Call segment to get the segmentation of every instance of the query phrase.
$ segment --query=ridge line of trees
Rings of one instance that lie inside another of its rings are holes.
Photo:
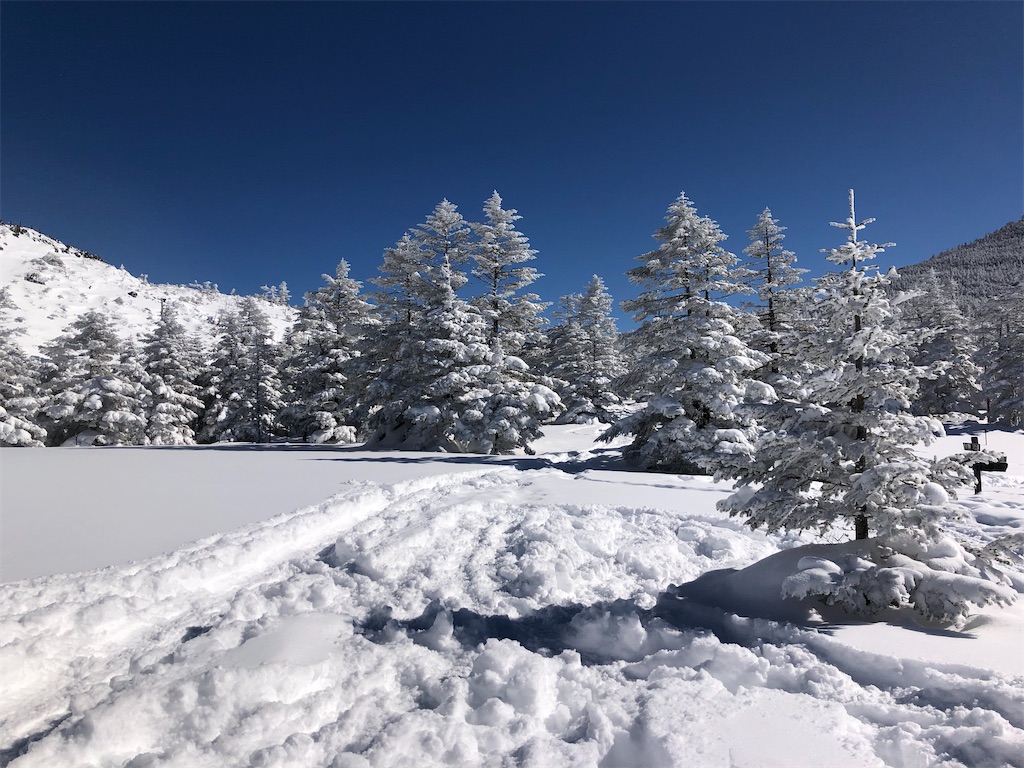
[[[210,346],[186,335],[170,301],[138,350],[122,341],[99,312],[83,315],[32,359],[4,339],[0,379],[0,444],[35,445],[297,440],[318,443],[355,443],[414,449],[504,452],[528,447],[542,423],[597,420],[614,425],[608,436],[632,434],[627,456],[646,468],[700,472],[704,454],[718,456],[723,467],[749,454],[764,417],[735,406],[753,396],[795,397],[805,390],[822,351],[811,346],[828,317],[825,278],[803,287],[795,255],[784,247],[785,229],[767,208],[756,218],[742,260],[723,248],[724,234],[682,194],[669,209],[665,225],[653,235],[659,244],[626,273],[641,293],[622,303],[639,327],[620,336],[612,314],[613,300],[596,274],[580,292],[561,297],[549,327],[543,302],[531,287],[541,275],[533,266],[537,253],[517,226],[522,217],[494,192],[483,205],[481,222],[469,222],[446,199],[385,252],[372,292],[351,278],[345,261],[310,294],[283,342],[275,343],[259,303],[251,298],[216,318]],[[892,301],[893,322],[921,332],[905,363],[924,369],[909,405],[912,415],[960,419],[985,415],[992,421],[1015,427],[1024,421],[1022,312],[1003,311],[995,321],[983,323],[963,312],[956,290],[929,271],[910,300]],[[264,299],[281,303],[288,287],[266,287]],[[0,313],[17,309],[3,290]],[[891,277],[882,293],[896,299]],[[1018,295],[1010,309],[1024,309]]]
[[[483,222],[468,222],[447,199],[385,251],[373,292],[365,293],[344,260],[306,300],[282,342],[276,343],[260,301],[250,296],[217,317],[210,346],[187,333],[170,301],[139,346],[123,342],[103,312],[87,311],[33,358],[0,337],[0,444],[29,446],[298,441],[414,450],[501,454],[530,449],[545,423],[604,422],[604,440],[630,436],[623,455],[642,468],[734,480],[735,492],[718,507],[767,530],[852,528],[857,548],[831,560],[805,558],[783,589],[795,598],[813,594],[861,613],[909,604],[930,618],[961,620],[970,604],[1006,601],[995,550],[970,554],[943,529],[960,512],[950,500],[971,477],[967,465],[993,457],[978,452],[925,462],[911,448],[944,433],[940,419],[980,417],[1013,427],[1024,423],[1024,295],[1003,306],[994,333],[981,343],[954,292],[931,271],[913,294],[895,289],[896,273],[874,263],[889,246],[864,242],[859,234],[873,219],[857,220],[851,189],[844,244],[824,251],[835,270],[802,287],[795,255],[784,248],[784,229],[766,207],[750,231],[744,261],[723,247],[726,235],[682,193],[653,237],[658,245],[626,273],[641,292],[623,303],[638,327],[621,336],[612,317],[613,300],[597,274],[580,291],[561,298],[551,328],[542,314],[547,307],[529,287],[542,275],[530,265],[537,254],[496,191],[483,205]],[[16,310],[8,291],[2,291],[0,313]],[[283,283],[263,297],[278,302],[288,291]],[[478,289],[467,301],[458,292],[470,284]]]

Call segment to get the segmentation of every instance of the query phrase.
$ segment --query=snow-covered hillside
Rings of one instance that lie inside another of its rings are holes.
[[[7,333],[28,353],[37,353],[40,347],[60,335],[65,328],[87,311],[100,310],[112,317],[118,330],[128,339],[135,340],[151,330],[160,314],[162,301],[175,303],[179,319],[191,333],[208,336],[210,325],[222,309],[237,305],[241,297],[222,294],[211,285],[200,288],[166,284],[151,284],[143,278],[135,277],[123,267],[114,267],[99,258],[28,228],[0,224],[0,288],[7,301],[0,301],[0,333]],[[294,318],[293,308],[268,302],[263,307],[279,337]]]
[[[1020,293],[1024,284],[1024,218],[1010,223],[972,242],[956,246],[919,263],[900,267],[896,286],[901,289],[920,288],[930,271],[934,270],[940,280],[954,284],[957,290],[957,297],[963,308],[976,312],[1001,306],[1006,297]]]
[[[0,585],[0,762],[24,766],[432,766],[738,766],[1024,766],[1024,607],[987,608],[959,631],[919,625],[899,613],[874,623],[771,620],[780,607],[778,583],[757,583],[758,595],[699,594],[680,586],[717,569],[739,568],[814,539],[752,532],[714,507],[730,488],[706,478],[623,471],[615,446],[594,445],[599,426],[548,427],[534,457],[370,452],[353,447],[250,446],[23,450],[2,448],[5,561],[8,531],[28,538],[46,576]],[[1009,455],[1010,471],[986,476],[983,493],[962,497],[969,514],[956,532],[977,544],[1024,529],[1024,433],[991,432],[984,443]],[[960,435],[931,447],[938,456],[960,451]],[[39,477],[61,473],[67,482],[38,489]],[[1024,591],[1024,575],[1011,568],[1017,591]],[[89,560],[101,570],[71,573]]]

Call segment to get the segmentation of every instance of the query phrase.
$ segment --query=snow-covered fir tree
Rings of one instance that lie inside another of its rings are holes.
[[[277,432],[277,415],[283,406],[282,383],[278,372],[279,350],[273,339],[269,321],[253,298],[242,299],[239,311],[225,310],[218,319],[219,339],[211,368],[205,375],[203,397],[206,405],[198,438],[200,442],[268,442]]]
[[[795,266],[797,256],[783,246],[785,227],[780,226],[769,208],[765,208],[754,227],[748,232],[751,242],[743,251],[749,257],[745,266],[752,272],[751,286],[756,291],[759,302],[755,310],[761,326],[750,343],[753,347],[771,355],[767,375],[768,379],[777,389],[786,385],[786,377],[792,374],[795,336],[794,320],[787,310],[793,305],[785,300],[785,292],[800,283],[806,270]]]
[[[537,252],[530,248],[528,238],[516,229],[515,223],[522,218],[515,209],[503,209],[501,198],[496,190],[484,205],[485,222],[472,225],[478,239],[471,252],[474,264],[471,274],[485,286],[485,292],[471,301],[488,323],[488,343],[500,340],[503,350],[511,355],[522,355],[536,350],[543,337],[541,313],[549,306],[536,293],[520,293],[541,276],[535,268],[524,265],[535,258]]]
[[[982,388],[982,397],[985,402],[989,421],[1014,428],[1024,425],[1024,318],[1024,295],[1019,294],[1009,297],[998,305],[998,315],[986,331],[990,341],[984,347],[982,358],[985,362],[985,371],[981,378]]]
[[[921,293],[912,300],[906,303],[904,313],[908,322],[930,333],[921,341],[914,359],[915,363],[932,371],[930,375],[921,379],[919,390],[913,409],[916,414],[954,417],[965,414],[978,416],[981,369],[973,360],[979,353],[974,336],[951,288],[940,283],[934,269],[928,271],[916,289]]]
[[[366,368],[373,371],[362,405],[368,444],[414,450],[505,452],[513,442],[523,447],[536,435],[529,421],[551,414],[550,399],[558,400],[540,381],[532,381],[521,360],[504,354],[498,341],[488,344],[488,323],[480,313],[455,293],[468,279],[456,266],[465,261],[469,249],[468,227],[452,204],[445,200],[436,207],[423,226],[413,229],[385,254],[381,277],[373,281],[383,289],[376,296],[383,327],[374,351],[367,349],[366,358],[375,353],[379,365]],[[524,416],[515,414],[511,399],[523,392],[530,401],[521,405]]]
[[[428,216],[423,224],[410,230],[411,242],[417,252],[416,261],[418,267],[414,277],[414,294],[418,297],[421,308],[427,311],[444,303],[450,290],[459,291],[469,280],[460,267],[468,263],[471,253],[472,228],[459,212],[456,205],[444,198]]]
[[[282,412],[282,421],[290,436],[314,443],[346,443],[355,441],[357,430],[353,412],[360,395],[356,388],[362,368],[360,347],[366,337],[377,338],[377,324],[371,315],[372,305],[359,294],[363,284],[349,277],[349,264],[341,259],[334,276],[323,275],[325,285],[307,294],[297,320],[286,340],[286,346],[290,351],[284,364],[289,386],[286,405]]]
[[[403,308],[411,319],[391,316],[398,344],[393,357],[384,363],[365,394],[370,411],[365,425],[367,444],[409,450],[465,451],[464,436],[455,429],[462,412],[480,386],[480,378],[486,371],[489,354],[484,319],[455,293],[450,262],[443,260],[433,274],[437,281],[424,291],[425,282],[418,282],[410,305]],[[393,333],[391,323],[386,322],[382,332],[385,338]]]
[[[0,445],[41,447],[46,439],[46,431],[36,422],[44,403],[39,392],[40,375],[37,363],[6,337],[0,337]]]
[[[542,436],[541,424],[559,414],[563,407],[556,392],[531,373],[529,367],[521,358],[505,355],[499,339],[494,339],[486,365],[474,372],[478,381],[477,388],[468,394],[458,416],[454,431],[454,441],[464,452],[492,454],[509,454],[520,448],[532,455],[531,442]]]
[[[110,319],[103,313],[93,310],[84,314],[69,326],[65,333],[42,350],[50,358],[44,373],[48,395],[43,420],[51,446],[67,443],[105,445],[147,443],[145,401],[149,395],[143,383],[144,375],[134,352],[117,334]]]
[[[556,388],[561,394],[568,394],[569,385],[581,372],[586,361],[588,338],[579,319],[581,294],[575,293],[560,297],[557,308],[553,314],[555,324],[547,331],[549,354],[547,370],[555,382]],[[565,416],[571,411],[570,406]]]
[[[958,513],[949,501],[952,491],[971,478],[962,458],[925,461],[912,448],[943,433],[940,422],[909,413],[918,380],[926,371],[911,364],[910,356],[921,333],[901,328],[896,307],[885,289],[895,274],[882,274],[872,262],[885,247],[860,241],[857,234],[874,219],[857,222],[851,190],[849,219],[832,225],[848,230],[848,242],[827,252],[829,261],[846,269],[819,279],[822,326],[811,343],[817,372],[806,385],[808,400],[779,402],[749,462],[724,469],[718,475],[737,478],[738,491],[718,504],[721,509],[745,517],[752,528],[825,530],[852,522],[857,540],[875,534],[877,546],[866,546],[857,557],[848,557],[818,568],[812,562],[788,584],[789,594],[799,597],[815,594],[853,610],[869,613],[889,606],[912,605],[928,616],[945,619],[961,619],[970,604],[1006,598],[999,588],[980,579],[959,546],[941,531],[943,522]]]
[[[638,257],[641,265],[626,272],[631,281],[645,288],[638,298],[622,303],[640,325],[632,337],[641,349],[640,368],[632,373],[653,395],[645,408],[617,422],[601,438],[607,440],[623,433],[635,436],[625,455],[646,468],[692,473],[713,470],[724,458],[750,455],[758,430],[754,420],[737,407],[745,402],[775,398],[772,388],[748,377],[769,360],[768,355],[750,348],[735,333],[742,321],[737,310],[721,299],[747,290],[742,281],[750,274],[737,266],[737,258],[719,245],[726,237],[711,219],[700,216],[683,193],[668,209],[666,224],[653,235],[660,244],[656,250]]]
[[[421,254],[410,233],[406,233],[393,247],[385,249],[379,275],[371,280],[380,290],[373,295],[377,305],[392,331],[397,331],[404,337],[413,326],[415,321],[424,312],[418,288],[420,284]]]
[[[627,371],[619,346],[619,335],[612,312],[613,302],[602,279],[595,274],[582,294],[574,294],[562,298],[558,324],[550,333],[551,376],[556,379],[556,389],[567,411],[557,420],[561,423],[582,423],[594,420],[610,423],[621,417],[622,401],[613,383]]]
[[[204,405],[198,397],[199,389],[197,384],[200,362],[194,339],[190,338],[184,326],[179,322],[174,304],[165,302],[154,330],[143,339],[143,355],[148,389],[146,434],[152,445],[187,445],[195,443],[196,428]]]
[[[421,227],[406,232],[395,246],[385,249],[379,275],[371,280],[379,289],[373,296],[382,327],[380,335],[366,337],[360,346],[361,366],[354,387],[362,396],[356,408],[355,419],[365,425],[371,413],[387,400],[387,392],[385,368],[393,364],[402,349],[421,333],[420,323],[428,311],[441,304],[443,298],[438,292],[437,274],[443,264],[448,276],[445,283],[457,290],[466,284],[468,278],[457,267],[468,259],[471,230],[455,206],[446,199],[438,204]]]
[[[291,298],[290,290],[288,288],[286,282],[282,281],[278,286],[261,286],[262,293],[260,297],[272,304],[276,304],[286,306],[290,304]]]

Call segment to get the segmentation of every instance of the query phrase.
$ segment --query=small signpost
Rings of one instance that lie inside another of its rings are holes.
[[[975,494],[981,493],[982,487],[982,482],[981,475],[982,471],[986,471],[990,472],[994,471],[1005,472],[1008,468],[1008,463],[1004,455],[1003,460],[994,462],[978,462],[971,465],[976,479],[975,488]],[[978,440],[977,436],[972,436],[970,443],[963,443],[964,448],[969,451],[980,452],[982,448]]]

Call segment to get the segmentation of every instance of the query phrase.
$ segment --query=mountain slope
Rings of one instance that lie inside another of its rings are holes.
[[[97,256],[65,244],[32,229],[0,223],[0,332],[9,334],[26,352],[34,354],[86,311],[99,310],[109,314],[124,337],[134,341],[149,332],[160,315],[162,301],[175,304],[180,320],[191,333],[210,336],[209,327],[221,310],[237,305],[244,297],[222,294],[211,285],[189,287],[169,284],[150,284],[146,279],[133,276],[123,267],[114,267]],[[263,307],[279,337],[294,318],[295,310],[287,306],[265,302]]]
[[[940,280],[952,282],[956,285],[965,308],[975,308],[981,303],[1021,290],[1024,285],[1024,217],[970,243],[960,245],[936,255],[920,263],[899,268],[899,287],[906,288],[914,285],[931,269],[935,270]]]

